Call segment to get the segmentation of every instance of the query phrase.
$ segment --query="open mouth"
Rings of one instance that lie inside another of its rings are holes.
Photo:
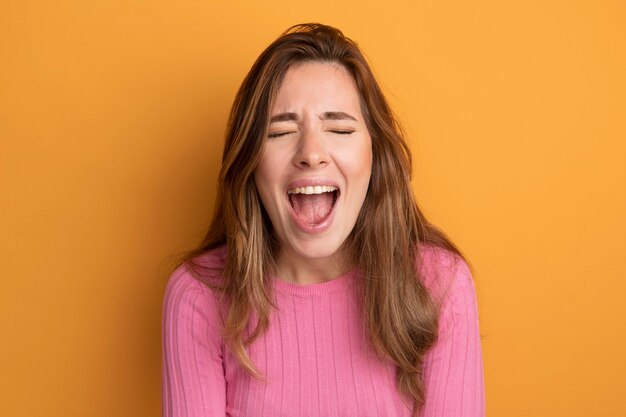
[[[326,185],[316,186],[296,187],[288,190],[288,198],[292,208],[297,218],[303,223],[309,226],[315,226],[320,224],[329,217],[339,196],[339,190],[336,186]]]

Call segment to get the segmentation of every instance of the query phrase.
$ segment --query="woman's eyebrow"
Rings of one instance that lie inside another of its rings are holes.
[[[357,119],[351,115],[345,112],[339,111],[332,111],[328,112],[324,112],[320,117],[320,120],[350,120],[357,121]],[[270,123],[278,122],[293,121],[298,121],[299,119],[298,114],[291,112],[285,112],[272,116],[270,119]]]
[[[270,123],[278,122],[291,121],[297,121],[298,117],[296,113],[290,112],[284,112],[286,113],[281,113],[271,117],[270,119]]]
[[[326,112],[321,116],[320,117],[321,120],[343,120],[347,119],[355,121],[357,121],[357,119],[349,114],[345,112],[338,111],[334,111],[332,112]]]

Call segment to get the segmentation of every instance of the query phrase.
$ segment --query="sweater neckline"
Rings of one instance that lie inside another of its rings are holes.
[[[353,282],[357,274],[358,268],[356,267],[351,270],[338,277],[328,281],[311,284],[296,284],[285,281],[271,274],[270,276],[272,280],[274,289],[279,292],[286,294],[301,296],[320,295],[326,294],[344,289],[350,286]]]

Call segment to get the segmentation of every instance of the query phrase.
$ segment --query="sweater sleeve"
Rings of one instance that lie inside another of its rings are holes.
[[[173,273],[168,282],[163,302],[162,319],[162,416],[167,417],[225,417],[225,380],[222,362],[223,352],[216,299],[212,291],[192,277],[185,267],[181,267]]]
[[[449,279],[443,279],[447,287],[440,306],[439,339],[425,358],[423,375],[425,384],[426,399],[421,416],[426,417],[484,417],[485,413],[484,384],[483,369],[476,295],[470,270],[464,261],[456,258]]]

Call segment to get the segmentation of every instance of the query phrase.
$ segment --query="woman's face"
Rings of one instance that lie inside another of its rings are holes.
[[[372,164],[372,150],[371,139],[361,111],[359,95],[353,78],[343,66],[333,63],[308,62],[293,65],[286,73],[270,112],[270,121],[260,163],[254,173],[254,179],[262,202],[268,214],[281,247],[281,259],[287,258],[293,261],[329,259],[336,254],[354,227],[368,189]]]

